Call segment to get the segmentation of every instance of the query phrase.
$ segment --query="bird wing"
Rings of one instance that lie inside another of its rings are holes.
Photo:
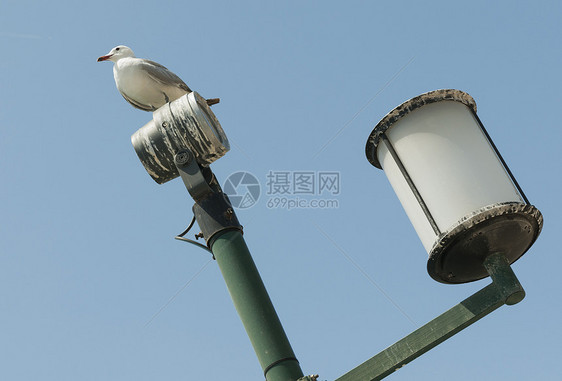
[[[150,77],[156,81],[168,86],[173,85],[187,92],[191,92],[192,90],[175,74],[162,65],[156,62],[144,59],[142,67]]]
[[[155,111],[156,109],[154,106],[150,105],[146,105],[138,102],[133,99],[125,94],[124,92],[120,91],[121,94],[126,101],[136,108],[146,111]]]

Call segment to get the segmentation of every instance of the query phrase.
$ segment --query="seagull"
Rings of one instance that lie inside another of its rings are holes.
[[[98,58],[96,62],[109,61],[114,62],[113,70],[115,82],[118,90],[124,98],[134,107],[146,111],[154,111],[167,103],[175,100],[192,91],[178,76],[160,64],[149,60],[135,57],[133,51],[128,46],[120,45],[113,48],[109,53]],[[206,99],[208,105],[219,103],[220,98]]]

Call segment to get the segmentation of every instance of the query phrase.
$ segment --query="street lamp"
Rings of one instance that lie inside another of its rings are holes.
[[[542,214],[531,205],[476,114],[476,104],[471,96],[459,90],[438,90],[426,93],[411,99],[392,110],[378,123],[369,137],[366,147],[367,159],[376,167],[383,169],[417,233],[429,255],[427,269],[432,278],[443,283],[461,283],[473,281],[489,275],[483,265],[484,258],[494,253],[503,253],[511,264],[526,252],[539,235],[542,225]]]
[[[197,92],[191,92],[172,102],[168,103],[154,111],[152,120],[133,134],[131,138],[133,146],[141,162],[149,174],[157,183],[162,184],[179,176],[179,172],[175,163],[175,155],[182,150],[190,150],[197,162],[202,165],[207,166],[224,155],[230,148],[228,140],[218,120],[204,99]]]
[[[318,376],[304,376],[242,235],[242,227],[227,196],[222,190],[209,165],[224,155],[229,149],[228,140],[217,119],[203,98],[194,91],[160,107],[153,114],[153,119],[133,134],[131,139],[135,150],[146,171],[157,183],[162,184],[177,177],[181,178],[194,201],[193,211],[204,238],[220,269],[234,304],[253,346],[267,381],[314,381]]]
[[[471,96],[459,90],[436,90],[412,98],[394,109],[379,122],[369,136],[366,146],[366,157],[373,166],[383,169],[429,256],[427,268],[431,278],[444,283],[464,283],[490,276],[493,282],[341,377],[335,381],[371,381],[380,380],[503,305],[512,305],[521,301],[526,294],[509,265],[527,251],[539,235],[543,222],[541,213],[531,205],[476,114],[476,104]]]
[[[429,255],[427,270],[433,279],[445,283],[464,283],[490,276],[493,282],[335,381],[375,381],[383,378],[501,306],[516,304],[526,296],[510,265],[527,251],[537,238],[542,227],[542,215],[528,200],[476,114],[476,104],[468,94],[457,90],[436,90],[413,98],[394,109],[379,122],[369,137],[366,148],[367,158],[376,167],[383,169]],[[180,176],[195,203],[193,211],[207,245],[216,259],[235,306],[254,348],[267,381],[314,381],[319,376],[304,376],[242,236],[242,228],[227,197],[224,193],[209,166],[229,150],[228,140],[215,116],[204,100],[196,93],[190,93],[155,110],[152,120],[132,135],[132,143],[139,158],[150,175],[159,185]]]

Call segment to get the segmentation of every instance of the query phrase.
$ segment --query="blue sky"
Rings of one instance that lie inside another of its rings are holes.
[[[474,96],[480,117],[531,202],[541,210],[546,222],[537,243],[513,268],[527,292],[527,298],[514,307],[505,306],[392,375],[388,380],[498,380],[555,379],[560,349],[560,257],[557,236],[560,232],[560,170],[561,4],[554,1],[514,2],[393,1],[359,2],[158,1],[44,2],[19,0],[0,2],[0,216],[0,378],[7,380],[142,380],[263,379],[261,370],[216,265],[205,252],[173,239],[190,221],[192,202],[179,179],[159,186],[145,173],[130,144],[130,135],[150,120],[152,114],[131,108],[116,91],[110,63],[97,63],[95,59],[120,43],[130,46],[138,56],[163,63],[203,96],[221,98],[221,103],[213,108],[231,142],[231,151],[211,166],[222,183],[235,171],[252,172],[261,183],[262,195],[254,207],[238,211],[248,244],[305,374],[318,373],[321,380],[333,380],[489,283],[485,280],[457,286],[438,284],[426,274],[426,253],[384,175],[367,162],[363,147],[372,128],[388,111],[411,97],[439,88],[458,88]],[[269,172],[339,172],[340,194],[317,197],[337,199],[338,208],[269,208],[266,181]]]

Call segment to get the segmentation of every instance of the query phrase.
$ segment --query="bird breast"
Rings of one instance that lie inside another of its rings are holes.
[[[186,93],[177,87],[164,84],[153,79],[142,67],[143,63],[134,58],[123,58],[116,62],[113,69],[116,85],[119,91],[140,104],[146,105],[150,105],[157,109],[169,101],[176,99]]]

